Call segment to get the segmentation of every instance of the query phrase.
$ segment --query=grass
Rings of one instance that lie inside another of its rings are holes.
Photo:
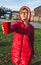
[[[12,64],[10,60],[10,55],[11,45],[13,44],[11,44],[13,36],[13,33],[8,34],[8,35],[2,33],[1,24],[0,25],[0,65],[12,65]],[[31,65],[41,65],[41,29],[35,29],[35,39],[34,43],[35,53],[35,58],[33,60],[32,58]]]

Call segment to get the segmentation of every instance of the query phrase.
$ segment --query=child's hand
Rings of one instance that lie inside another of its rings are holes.
[[[4,34],[4,28],[2,24],[2,30]]]
[[[2,29],[4,35],[4,28],[2,24]]]

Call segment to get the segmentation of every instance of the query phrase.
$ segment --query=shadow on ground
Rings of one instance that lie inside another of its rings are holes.
[[[11,46],[11,42],[5,41],[7,42],[0,42],[0,47],[7,46]]]
[[[38,61],[32,64],[30,65],[41,65],[41,61]]]

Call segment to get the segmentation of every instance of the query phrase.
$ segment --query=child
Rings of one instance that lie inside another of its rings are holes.
[[[30,9],[26,6],[25,6],[21,7],[21,9],[19,11],[20,20],[15,22],[11,24],[10,22],[2,22],[3,32],[5,34],[7,34],[11,32],[14,32],[14,36],[11,49],[11,60],[14,65],[15,62],[15,65],[29,65],[33,54],[34,54],[34,27],[28,22],[30,22],[31,14]]]

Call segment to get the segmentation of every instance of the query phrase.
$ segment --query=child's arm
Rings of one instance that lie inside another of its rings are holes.
[[[10,28],[11,28],[10,32],[14,32],[18,26],[18,22],[17,21],[13,23],[12,22]]]
[[[31,41],[32,45],[33,54],[34,56],[34,26],[32,29],[32,35],[31,39],[32,37]]]
[[[9,33],[14,32],[15,28],[16,30],[17,22],[13,23],[9,22],[2,22],[2,29],[4,34],[8,34]]]
[[[30,40],[32,49],[32,53],[34,56],[34,28],[31,24],[30,29],[31,30],[30,33],[31,31],[30,36]]]

